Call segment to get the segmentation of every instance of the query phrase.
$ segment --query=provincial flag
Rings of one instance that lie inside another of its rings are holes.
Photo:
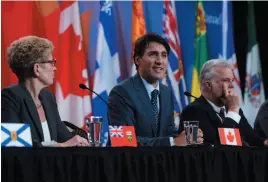
[[[208,55],[207,36],[207,31],[205,17],[205,12],[204,10],[202,1],[198,1],[197,6],[196,17],[195,42],[195,58],[193,70],[192,81],[192,87],[191,94],[196,97],[198,97],[201,95],[200,84],[200,72],[203,65],[208,59]],[[191,98],[191,101],[194,101],[194,98]]]
[[[109,125],[109,130],[111,143],[112,147],[119,147],[128,146],[137,147],[137,141],[136,137],[135,130],[134,126],[113,126]]]
[[[98,28],[97,52],[96,59],[96,69],[94,75],[94,91],[98,93],[103,99],[107,100],[110,92],[112,88],[120,82],[120,69],[118,53],[116,31],[116,25],[114,17],[113,1],[100,1],[100,14]],[[103,123],[102,142],[102,146],[106,146],[108,138],[108,127],[107,106],[97,95],[93,94],[92,97],[92,114],[95,116],[101,116],[104,118]]]
[[[29,124],[8,123],[2,123],[1,126],[1,146],[4,147],[9,147],[13,146],[18,147],[32,147],[32,140],[30,126]]]
[[[238,128],[218,128],[219,135],[220,137],[220,141],[222,145],[227,145],[242,146],[241,138],[240,133]]]
[[[132,57],[134,53],[135,42],[138,38],[146,34],[146,26],[144,16],[142,0],[136,0],[132,2],[133,11],[132,12],[132,55],[131,53]],[[134,60],[132,59],[133,60],[132,65],[132,75],[135,75],[137,72],[136,67],[134,63]]]
[[[259,53],[259,49],[257,40],[256,35],[255,20],[254,13],[254,9],[253,2],[248,2],[248,51],[246,65],[246,71],[244,101],[243,109],[245,116],[247,119],[250,125],[253,127],[256,116],[260,106],[265,100],[264,88],[263,83],[261,68],[261,63]]]
[[[184,76],[182,57],[180,43],[180,39],[178,33],[178,27],[177,23],[175,5],[174,1],[172,1],[166,0],[168,1],[164,1],[164,5],[163,24],[163,29],[164,37],[167,41],[169,44],[171,49],[168,60],[167,73],[167,77],[163,78],[162,83],[165,84],[172,90],[174,98],[173,103],[174,101],[174,112],[175,124],[179,126],[179,115],[184,107],[189,103],[188,98],[183,93],[187,90],[186,87]]]
[[[241,102],[240,103],[241,107],[243,105],[242,98],[242,94],[241,90],[239,73],[236,56],[234,46],[232,22],[232,2],[225,0],[222,3],[222,47],[222,51],[219,57],[219,58],[227,60],[231,65],[233,69],[234,78],[235,80],[234,84],[234,88],[237,93],[239,96]]]

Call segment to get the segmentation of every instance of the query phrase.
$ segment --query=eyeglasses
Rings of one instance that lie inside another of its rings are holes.
[[[52,60],[42,61],[37,63],[49,63],[54,67],[56,64],[56,59],[54,57]]]

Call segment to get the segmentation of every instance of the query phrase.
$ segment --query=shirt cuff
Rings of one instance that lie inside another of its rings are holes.
[[[53,139],[52,141],[41,142],[42,146],[47,147],[56,147],[56,145],[57,141],[56,143]]]
[[[169,137],[170,142],[170,146],[174,146],[174,141],[173,137]]]
[[[228,111],[227,115],[225,116],[232,119],[238,124],[239,124],[241,117],[238,113],[232,111]]]

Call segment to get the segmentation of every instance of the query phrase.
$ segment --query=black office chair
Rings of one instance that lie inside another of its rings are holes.
[[[73,136],[78,135],[88,140],[88,137],[87,132],[86,132],[80,128],[69,122],[65,121],[63,121],[66,126],[72,129],[72,132]]]

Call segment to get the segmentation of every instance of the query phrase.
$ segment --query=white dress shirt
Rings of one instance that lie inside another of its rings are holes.
[[[238,113],[232,111],[228,111],[227,115],[226,113],[226,109],[225,106],[221,107],[223,108],[225,109],[225,110],[224,114],[226,118],[227,117],[233,119],[235,122],[239,124],[241,117]],[[215,112],[216,110],[217,115],[222,122],[223,122],[222,118],[219,116],[220,110],[222,108],[215,105],[215,104],[207,99],[206,99],[210,105],[211,105],[214,110]]]

